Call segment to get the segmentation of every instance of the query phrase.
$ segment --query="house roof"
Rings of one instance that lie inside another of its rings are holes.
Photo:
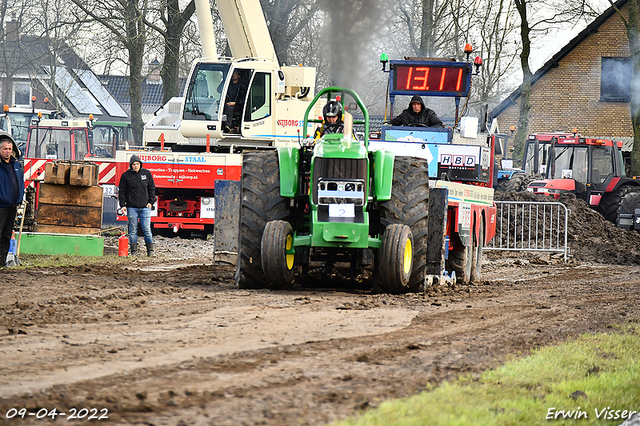
[[[47,45],[42,38],[28,35],[21,35],[19,39],[6,41],[0,47],[1,56],[0,65],[0,70],[21,80],[30,80],[32,87],[47,96],[52,96],[52,91],[47,82],[50,76],[55,75],[55,84],[58,88],[57,99],[53,104],[66,113],[76,116],[85,116],[89,114],[93,114],[104,119],[118,119],[127,118],[127,114],[109,92],[104,88],[88,65],[76,53],[72,48],[62,41],[53,41],[58,45],[55,49],[57,60],[54,71],[51,66],[51,59]],[[37,99],[36,103],[42,103],[44,99]]]
[[[100,79],[112,95],[122,104],[130,104],[129,92],[130,82],[128,76],[122,76],[102,75]],[[146,79],[142,84],[142,102],[143,106],[148,105],[158,107],[163,105],[163,86],[162,82],[157,82]],[[181,93],[186,83],[186,78],[180,78],[179,83]]]
[[[616,13],[616,8],[622,8],[627,2],[627,0],[619,0],[612,6],[611,6],[600,15],[557,53],[533,74],[531,82],[532,86],[550,70],[557,67],[560,61],[563,59],[584,41],[590,35],[598,32],[600,26],[603,24]],[[489,113],[490,117],[494,118],[501,114],[508,107],[515,104],[521,93],[520,87],[514,91],[502,102]]]

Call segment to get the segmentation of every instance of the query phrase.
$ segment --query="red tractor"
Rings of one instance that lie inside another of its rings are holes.
[[[528,191],[553,196],[556,200],[564,193],[573,193],[599,212],[609,221],[627,229],[629,224],[619,221],[620,215],[634,214],[637,203],[630,201],[639,199],[636,195],[640,192],[640,181],[626,176],[622,152],[622,142],[584,137],[576,133],[569,135],[564,133],[551,137],[545,172],[546,179],[531,182],[528,187]]]
[[[627,223],[628,215],[633,215],[636,208],[640,208],[636,200],[640,200],[640,181],[626,176],[622,152],[622,142],[584,137],[576,133],[570,136],[564,133],[559,137],[551,137],[547,160],[546,179],[531,182],[527,189],[533,193],[549,195],[557,199],[564,193],[573,193],[599,212],[608,220],[619,226],[629,229],[632,223]],[[623,221],[619,221],[622,214]]]

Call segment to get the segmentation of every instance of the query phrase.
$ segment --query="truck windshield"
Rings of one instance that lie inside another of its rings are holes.
[[[224,88],[224,84],[229,70],[229,65],[222,63],[199,63],[187,90],[183,118],[186,120],[219,120],[221,94]]]
[[[67,129],[44,129],[32,129],[27,153],[26,157],[31,158],[66,160],[72,159],[71,154],[71,132]]]
[[[544,174],[546,173],[546,161],[548,157],[548,151],[550,146],[550,142],[546,141],[538,141],[538,155],[537,159],[538,163],[537,173]],[[527,143],[526,156],[524,164],[524,169],[526,173],[530,174],[534,174],[536,169],[535,156],[535,144],[533,140],[528,140]]]
[[[30,125],[32,118],[37,118],[37,115],[30,113],[14,112],[10,112],[0,118],[1,128],[6,131],[10,131],[20,149],[23,150],[26,143]]]
[[[588,173],[588,151],[587,146],[555,146],[553,152],[555,163],[548,178],[552,179],[561,179],[565,178],[574,179],[579,182],[583,183],[587,183]]]

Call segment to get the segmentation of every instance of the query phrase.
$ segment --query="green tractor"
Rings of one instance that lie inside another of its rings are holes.
[[[413,157],[396,157],[392,152],[383,150],[369,152],[369,121],[368,112],[357,94],[350,89],[331,87],[319,92],[306,111],[304,121],[304,138],[299,147],[283,147],[273,151],[268,150],[244,152],[242,166],[239,240],[236,282],[241,289],[288,288],[304,279],[305,274],[320,267],[338,271],[349,277],[370,276],[374,287],[380,291],[398,293],[421,290],[425,282],[429,183],[427,160]],[[308,123],[321,123],[321,119],[311,116],[317,103],[326,98],[326,102],[335,99],[352,109],[357,105],[365,119],[354,122],[350,113],[345,113],[343,133],[328,134],[317,140],[307,139]],[[355,140],[352,129],[354,124],[364,124],[364,140]],[[354,102],[345,103],[345,96]]]

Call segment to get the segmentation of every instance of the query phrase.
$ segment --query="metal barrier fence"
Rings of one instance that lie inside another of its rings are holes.
[[[568,219],[569,211],[563,203],[555,202],[495,201],[497,212],[496,235],[485,249],[490,250],[559,252],[564,253],[564,261],[567,262],[568,250],[567,236],[568,228]]]

